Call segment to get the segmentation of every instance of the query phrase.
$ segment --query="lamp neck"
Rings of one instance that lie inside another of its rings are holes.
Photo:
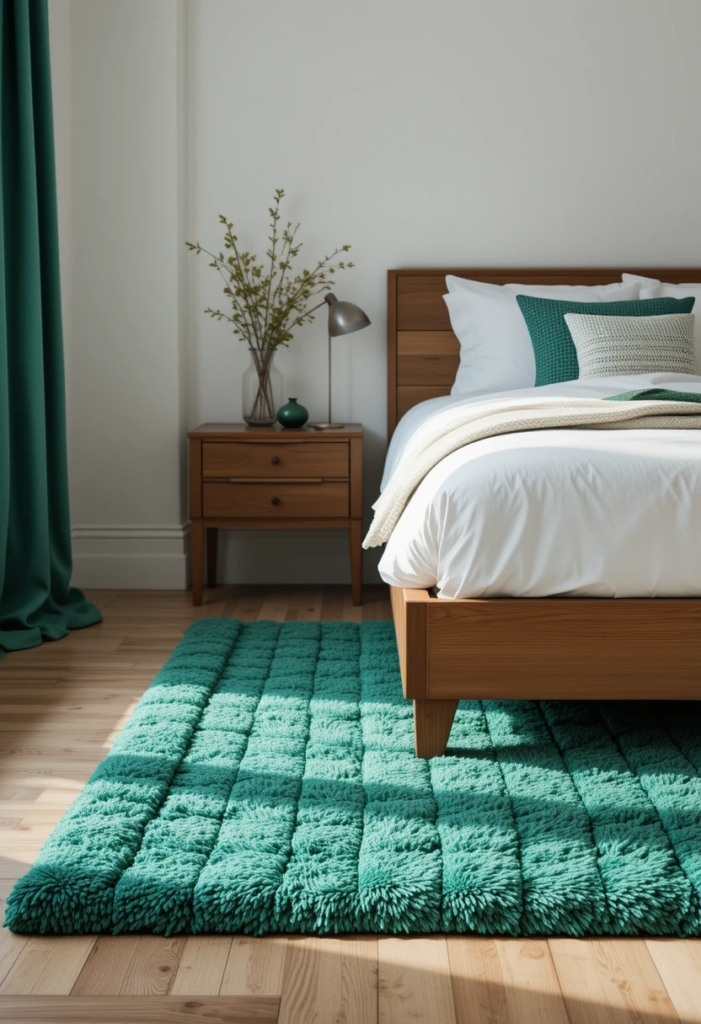
[[[314,312],[326,304],[330,306],[334,305],[338,301],[335,295],[330,291],[324,298],[323,300],[309,310],[307,311],[307,315]]]

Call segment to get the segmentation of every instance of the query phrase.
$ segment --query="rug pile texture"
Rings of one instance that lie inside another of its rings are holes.
[[[701,934],[701,712],[695,703],[463,702],[457,712],[447,756],[424,762],[414,757],[412,707],[402,696],[393,626],[388,622],[275,623],[204,619],[193,625],[140,702],[112,749],[51,835],[35,864],[10,894],[6,922],[14,931],[59,933],[147,931],[166,934],[212,932],[471,932],[512,934]]]

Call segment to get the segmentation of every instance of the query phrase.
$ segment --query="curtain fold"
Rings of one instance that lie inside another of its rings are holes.
[[[67,475],[64,376],[47,0],[0,0],[0,654],[63,637],[68,630],[100,622],[100,612],[69,584],[72,570]]]

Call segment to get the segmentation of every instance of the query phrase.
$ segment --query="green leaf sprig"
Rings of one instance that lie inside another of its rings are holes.
[[[350,245],[343,245],[318,261],[313,269],[294,273],[293,264],[301,251],[302,243],[296,240],[300,224],[293,225],[290,221],[280,228],[280,204],[285,195],[284,189],[276,189],[273,204],[269,209],[270,223],[269,247],[266,251],[268,266],[266,270],[254,253],[242,250],[232,222],[221,214],[218,219],[224,227],[224,252],[213,253],[197,243],[186,242],[187,247],[198,255],[204,254],[210,257],[209,265],[220,274],[224,284],[223,292],[231,302],[232,314],[208,307],[204,312],[213,318],[229,322],[235,334],[241,337],[259,356],[270,355],[280,346],[288,346],[294,335],[294,330],[313,321],[314,298],[330,290],[333,275],[338,271],[353,268],[355,264],[336,258],[351,249]]]

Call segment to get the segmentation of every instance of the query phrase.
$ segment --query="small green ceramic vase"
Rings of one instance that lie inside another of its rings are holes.
[[[308,420],[309,416],[308,410],[298,402],[296,398],[293,397],[288,399],[288,403],[279,409],[277,415],[277,419],[282,426],[289,429],[298,429],[305,425]]]

